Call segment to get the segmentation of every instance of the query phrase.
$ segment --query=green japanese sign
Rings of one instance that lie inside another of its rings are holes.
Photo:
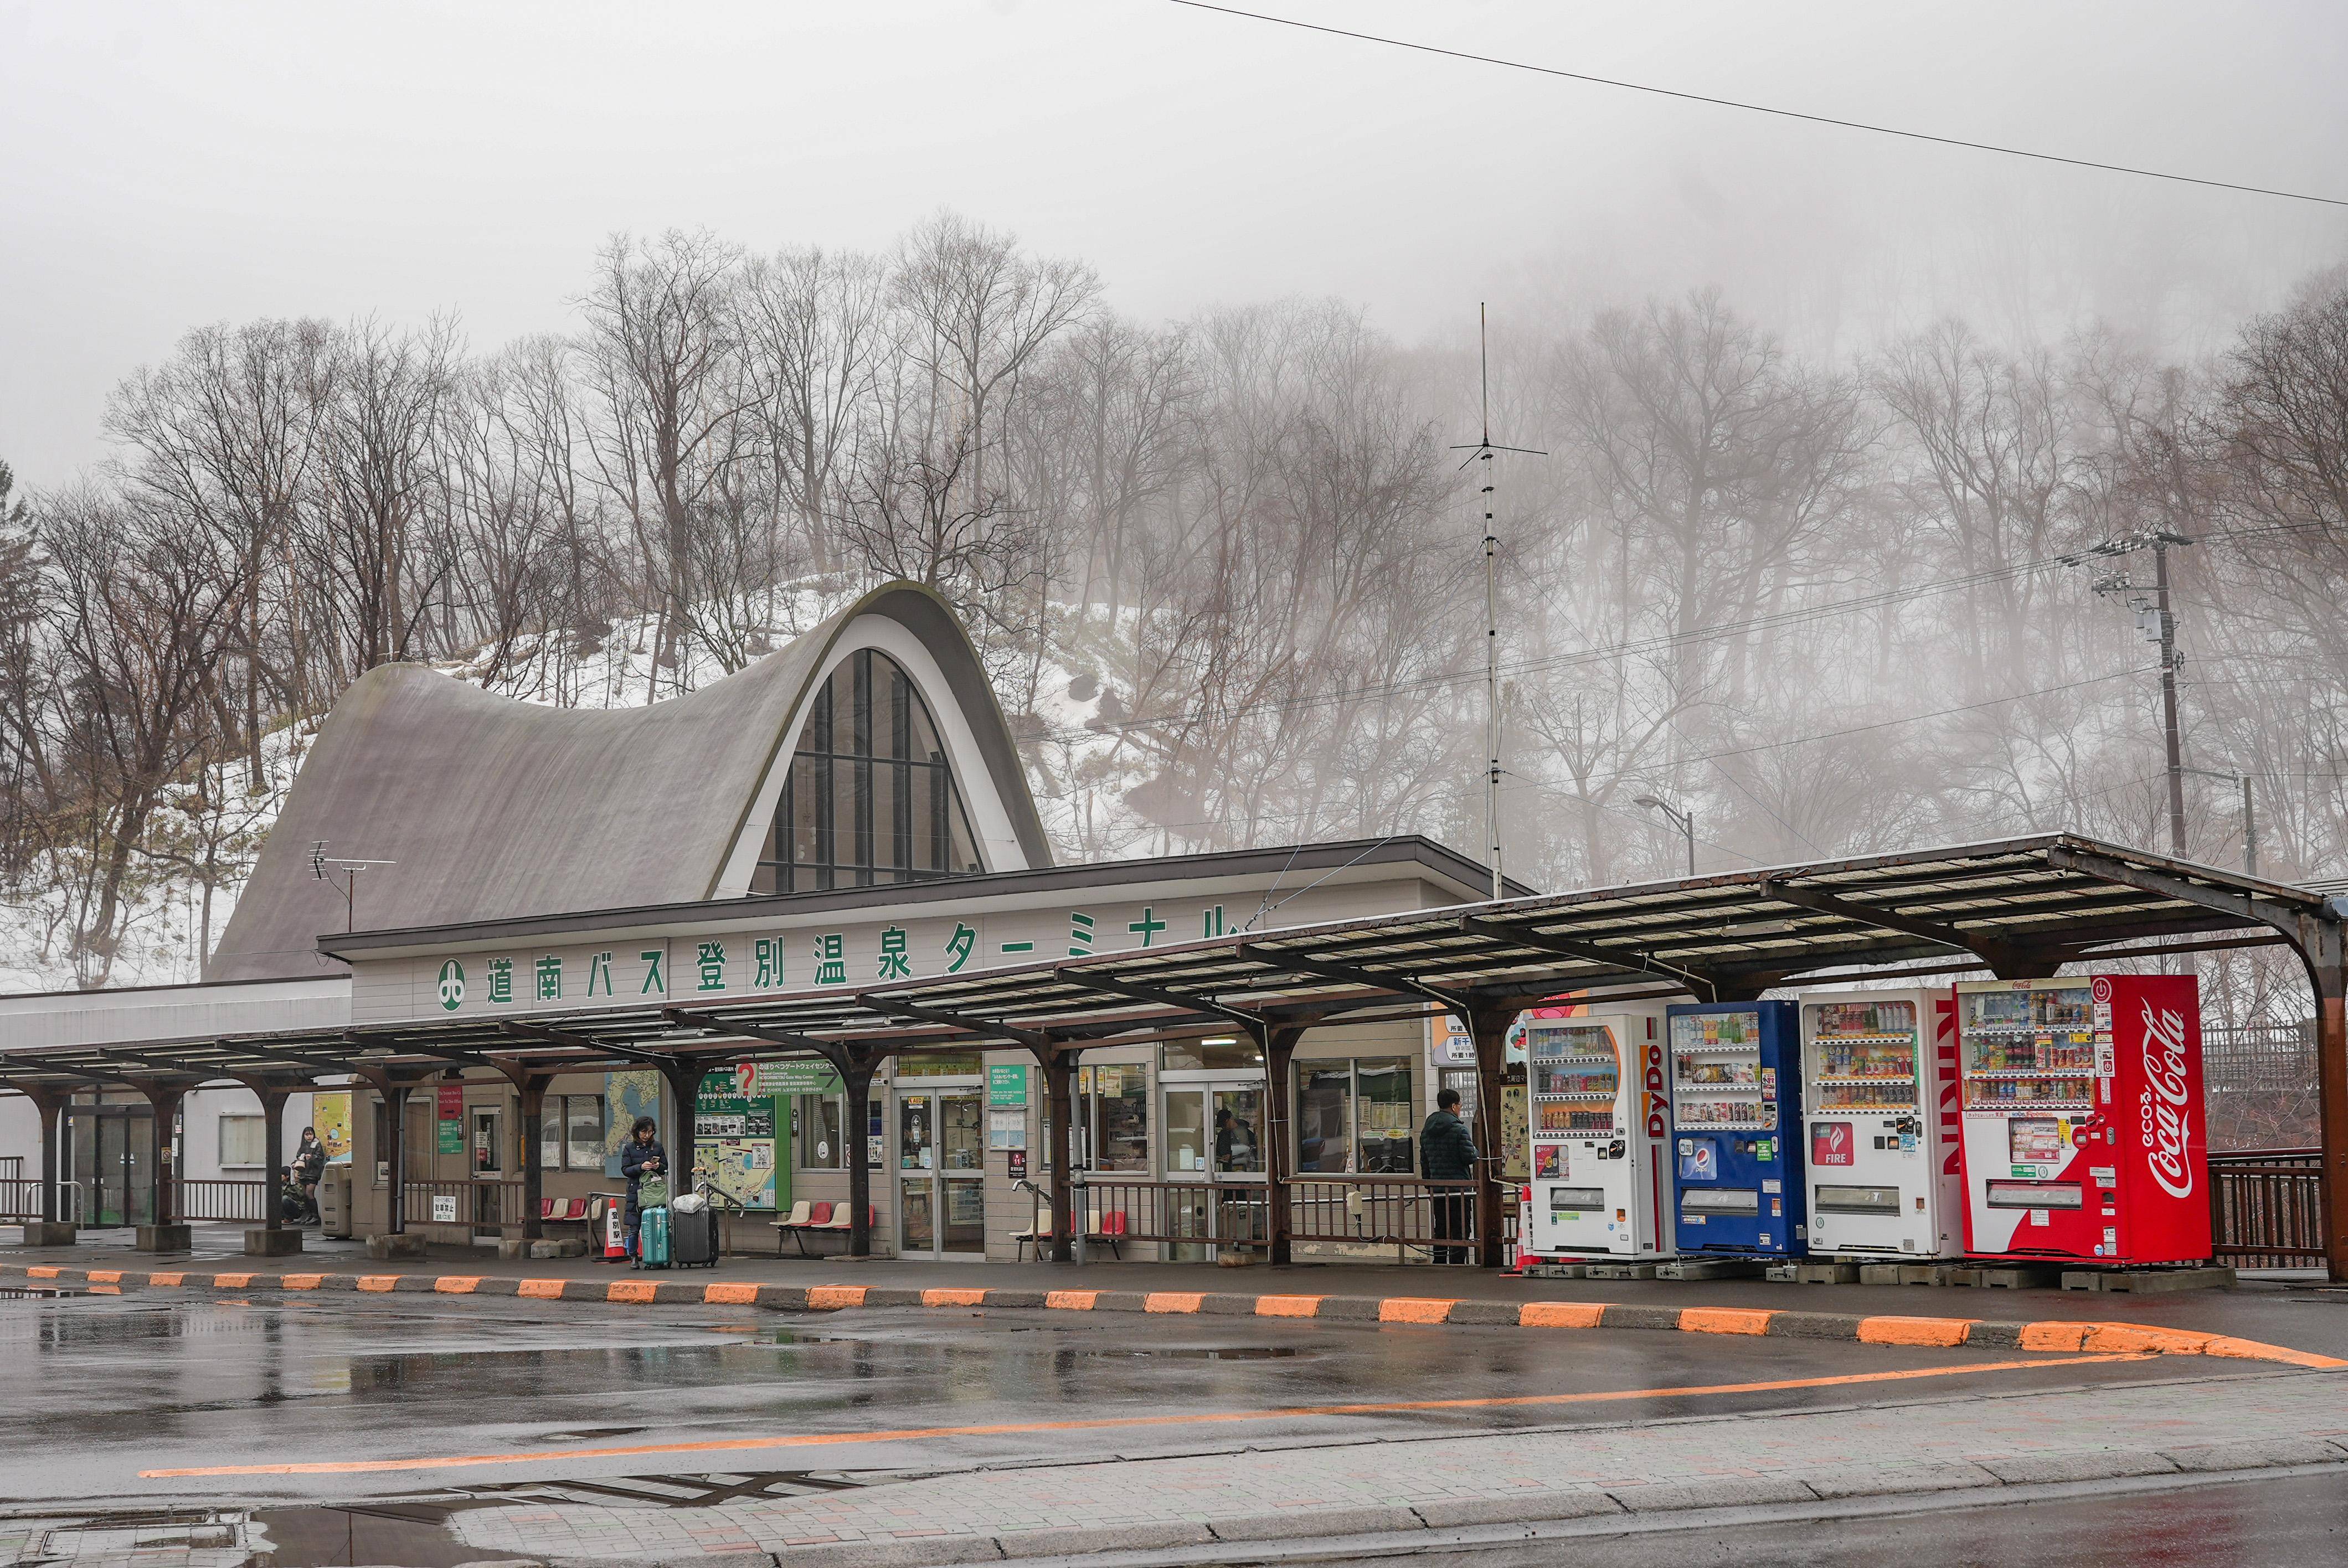
[[[829,1063],[818,1061],[759,1061],[757,1081],[759,1092],[784,1095],[810,1094],[830,1095],[843,1092],[843,1086],[837,1072]]]
[[[996,1107],[1025,1107],[1028,1102],[1028,1070],[1022,1064],[995,1064],[988,1067],[988,1104]]]
[[[442,1155],[460,1155],[464,1153],[463,1128],[461,1119],[441,1119],[437,1122],[437,1153]]]

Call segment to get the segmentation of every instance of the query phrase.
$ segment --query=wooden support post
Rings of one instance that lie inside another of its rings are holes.
[[[404,1191],[407,1180],[407,1127],[409,1085],[394,1085],[386,1094],[388,1131],[386,1231],[389,1235],[404,1235],[406,1220]]]
[[[281,1085],[255,1083],[252,1087],[262,1102],[264,1122],[264,1162],[263,1228],[272,1232],[283,1229],[283,1206],[282,1199],[283,1142],[283,1112],[291,1091]]]
[[[872,1202],[869,1140],[871,1082],[880,1059],[861,1051],[843,1051],[835,1061],[844,1084],[846,1124],[842,1131],[843,1156],[848,1168],[850,1214],[846,1255],[852,1258],[869,1258],[871,1255]]]
[[[530,1073],[519,1087],[519,1112],[522,1143],[520,1153],[522,1171],[522,1239],[534,1242],[543,1236],[542,1214],[543,1179],[541,1151],[543,1129],[543,1104],[547,1076]]]
[[[2328,1274],[2333,1283],[2348,1283],[2348,943],[2340,922],[2331,919],[2304,920],[2299,940],[2314,990],[2321,1146],[2320,1207]]]
[[[153,1160],[151,1224],[158,1228],[173,1224],[177,1217],[176,1185],[176,1141],[172,1130],[187,1091],[184,1086],[140,1085],[150,1105],[150,1148]]]
[[[1490,1269],[1504,1264],[1502,1229],[1503,1203],[1501,1111],[1506,1035],[1516,1016],[1515,1011],[1477,1009],[1467,1016],[1477,1055],[1478,1090],[1474,1132],[1479,1164],[1474,1194],[1475,1225],[1479,1265]]]
[[[69,1132],[70,1093],[47,1093],[27,1091],[40,1120],[40,1169],[42,1220],[46,1224],[67,1223],[61,1214],[60,1183],[69,1179],[70,1159],[66,1146]]]
[[[696,1161],[695,1145],[695,1112],[701,1083],[710,1071],[721,1069],[730,1071],[732,1062],[700,1060],[664,1066],[661,1070],[675,1108],[674,1122],[665,1143],[670,1166],[667,1172],[672,1195],[680,1195],[691,1190]]]
[[[1292,1124],[1292,1065],[1294,1051],[1305,1031],[1303,1026],[1258,1026],[1267,1072],[1266,1180],[1268,1188],[1269,1263],[1283,1265],[1292,1262],[1292,1214],[1289,1182],[1294,1172],[1296,1145]]]
[[[1057,1263],[1074,1262],[1076,1227],[1085,1223],[1085,1216],[1076,1213],[1073,1163],[1074,1074],[1076,1053],[1048,1040],[1033,1048],[1039,1060],[1045,1081],[1045,1100],[1049,1131],[1046,1156],[1050,1163],[1050,1187],[1053,1221],[1051,1256]]]

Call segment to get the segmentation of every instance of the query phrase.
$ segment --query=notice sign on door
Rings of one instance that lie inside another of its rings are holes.
[[[1849,1166],[1854,1163],[1855,1140],[1851,1124],[1848,1122],[1819,1122],[1812,1124],[1810,1162],[1813,1166]]]

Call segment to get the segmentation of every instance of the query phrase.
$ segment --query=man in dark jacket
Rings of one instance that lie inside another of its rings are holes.
[[[1461,1097],[1457,1090],[1446,1087],[1437,1093],[1436,1109],[1426,1121],[1420,1138],[1422,1172],[1429,1182],[1469,1181],[1475,1178],[1479,1156],[1468,1126],[1457,1113]],[[1432,1200],[1435,1235],[1437,1239],[1434,1261],[1446,1264],[1471,1262],[1468,1247],[1439,1245],[1452,1239],[1465,1240],[1471,1235],[1472,1197],[1468,1191],[1438,1191]]]
[[[667,1171],[664,1149],[656,1137],[656,1124],[652,1117],[646,1115],[636,1118],[621,1155],[621,1171],[628,1184],[624,1215],[628,1251],[632,1255],[637,1254],[640,1220],[640,1184],[646,1176],[666,1176]]]

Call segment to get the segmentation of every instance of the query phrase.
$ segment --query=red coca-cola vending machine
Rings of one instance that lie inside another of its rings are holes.
[[[2193,976],[2100,975],[2032,981],[1968,983],[1957,985],[1967,1252],[1975,1255],[2075,1259],[2110,1266],[2206,1262],[2211,1246],[2197,979]]]

